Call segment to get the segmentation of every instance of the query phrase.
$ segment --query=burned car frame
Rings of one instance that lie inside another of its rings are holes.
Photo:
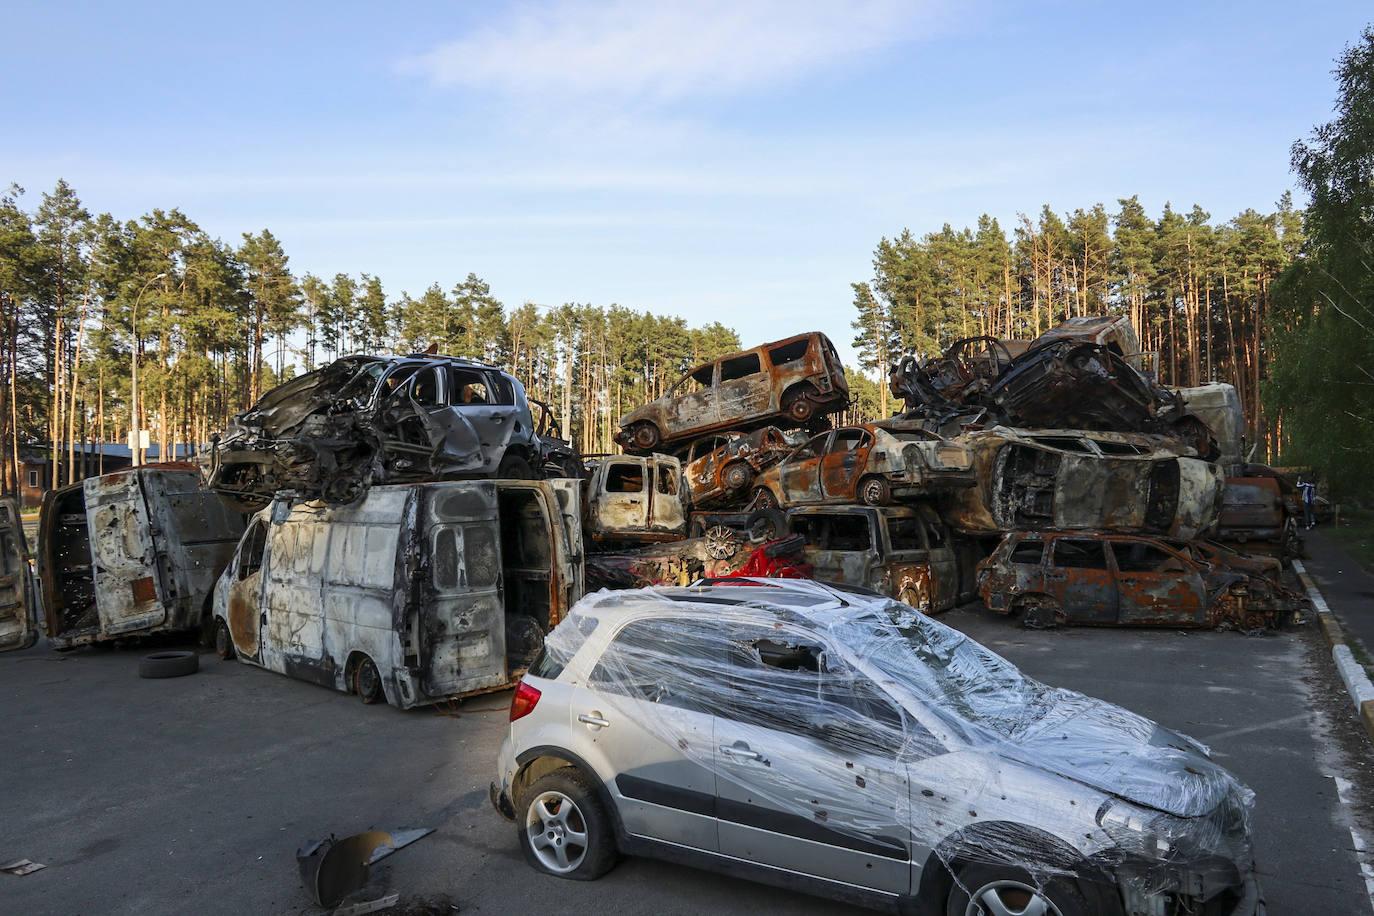
[[[614,440],[628,451],[646,453],[702,435],[725,430],[746,430],[769,424],[807,425],[849,405],[849,391],[842,364],[830,340],[822,333],[810,332],[723,356],[697,366],[680,378],[665,395],[621,417]]]
[[[886,505],[894,499],[908,499],[974,485],[971,456],[966,446],[957,440],[946,440],[915,425],[897,420],[825,431],[808,440],[756,479],[753,504],[759,508],[782,508],[800,505],[846,504],[861,502],[870,505]]]
[[[1166,437],[1137,434],[1054,429],[1029,430],[997,427],[961,436],[972,455],[977,486],[948,491],[946,519],[959,531],[978,537],[1016,530],[1044,528],[1118,530],[1192,538],[1207,531],[1216,523],[1222,495],[1221,468],[1196,456],[1192,449]]]
[[[1026,626],[1043,627],[1064,624],[1122,626],[1158,626],[1254,629],[1277,628],[1300,620],[1307,601],[1269,578],[1217,563],[1202,562],[1161,539],[1128,535],[1078,532],[1017,532],[1009,534],[978,570],[978,587],[989,610],[1020,617]]]
[[[721,505],[733,499],[743,502],[747,498],[750,486],[758,474],[777,463],[805,440],[806,433],[786,431],[770,426],[749,433],[730,432],[697,440],[682,454],[685,503],[694,511]]]
[[[543,449],[524,390],[519,380],[495,367],[462,358],[417,354],[405,357],[349,356],[280,385],[231,421],[226,432],[213,441],[208,484],[242,511],[257,511],[280,489],[335,504],[354,502],[370,485],[442,479],[494,477],[532,478]]]

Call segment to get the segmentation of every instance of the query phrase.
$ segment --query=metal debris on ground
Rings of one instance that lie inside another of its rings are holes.
[[[34,862],[28,859],[19,859],[0,867],[0,872],[4,872],[16,876],[24,876],[45,868],[45,864]]]
[[[303,884],[314,900],[322,907],[335,907],[343,898],[366,884],[371,866],[392,853],[434,832],[433,828],[408,828],[391,831],[373,830],[336,840],[333,836],[307,844],[297,851],[296,856]]]

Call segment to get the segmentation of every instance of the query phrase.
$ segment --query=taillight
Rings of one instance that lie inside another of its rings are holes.
[[[527,715],[533,711],[541,696],[541,691],[522,681],[516,687],[511,703],[509,719],[513,722]]]

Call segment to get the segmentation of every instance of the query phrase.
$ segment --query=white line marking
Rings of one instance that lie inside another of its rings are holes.
[[[1209,745],[1213,742],[1257,731],[1309,721],[1311,715],[1305,713],[1264,723],[1232,729],[1214,734],[1198,739]]]
[[[1349,829],[1360,870],[1365,882],[1372,909],[1374,909],[1374,868],[1368,861],[1367,847],[1361,835],[1353,822],[1353,812],[1348,797],[1348,792],[1354,787],[1351,782],[1341,777],[1332,775],[1332,779],[1335,784],[1339,801],[1351,812],[1351,825]]]

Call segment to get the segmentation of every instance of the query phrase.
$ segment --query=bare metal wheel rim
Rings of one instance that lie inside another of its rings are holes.
[[[881,481],[871,480],[865,484],[864,493],[865,501],[875,505],[883,501],[884,491],[884,486]]]
[[[965,910],[965,916],[1063,916],[1059,908],[1036,888],[1023,882],[1014,880],[997,880],[986,883],[973,892]]]
[[[555,873],[568,873],[577,869],[586,858],[588,847],[588,832],[583,814],[571,798],[561,792],[550,790],[542,793],[531,802],[527,809],[525,830],[533,853],[544,867]]]

